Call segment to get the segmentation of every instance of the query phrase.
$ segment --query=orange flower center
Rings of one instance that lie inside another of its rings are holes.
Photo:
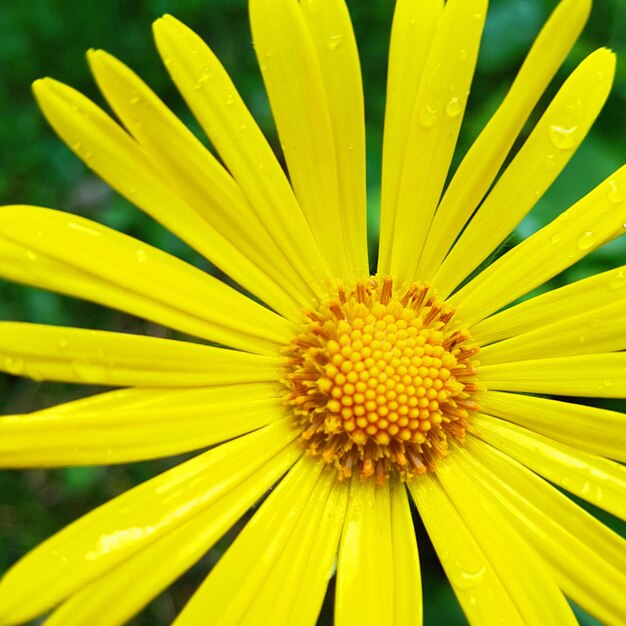
[[[284,381],[288,389],[285,399],[293,407],[296,423],[309,452],[336,466],[340,479],[347,478],[356,470],[364,478],[374,475],[382,483],[391,471],[397,471],[404,481],[433,468],[437,458],[447,454],[449,435],[462,442],[469,415],[478,408],[472,396],[477,389],[474,357],[478,351],[468,332],[454,321],[454,309],[439,301],[428,285],[414,284],[402,294],[394,294],[392,278],[382,280],[372,277],[367,283],[361,282],[349,293],[340,287],[338,295],[308,314],[307,324],[287,349],[289,363]]]

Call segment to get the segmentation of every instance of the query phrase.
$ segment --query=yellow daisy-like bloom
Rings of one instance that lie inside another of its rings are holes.
[[[250,507],[270,492],[175,621],[176,626],[207,624],[315,625],[329,579],[336,570],[336,625],[418,625],[422,618],[419,565],[410,501],[414,502],[467,618],[473,624],[575,624],[566,596],[607,624],[626,624],[626,543],[551,484],[625,519],[626,433],[623,414],[544,396],[626,397],[626,267],[618,268],[508,306],[626,229],[626,168],[622,168],[555,220],[473,276],[553,181],[580,144],[609,94],[615,58],[604,48],[588,56],[569,76],[514,157],[497,177],[526,120],[574,42],[589,14],[589,0],[562,0],[539,35],[508,94],[445,186],[473,74],[486,10],[486,0],[398,0],[392,29],[383,156],[380,242],[376,272],[370,276],[366,238],[364,119],[359,60],[344,0],[250,0],[250,13],[256,49],[289,172],[285,174],[220,63],[196,35],[169,15],[157,21],[153,30],[165,66],[222,160],[214,158],[132,71],[103,51],[89,52],[90,69],[120,124],[82,95],[50,78],[33,86],[41,108],[58,135],[106,182],[213,262],[255,299],[155,248],[81,217],[43,208],[16,206],[0,209],[0,273],[6,278],[101,303],[155,321],[206,343],[11,322],[0,322],[0,366],[8,373],[42,379],[125,387],[47,410],[0,418],[0,463],[7,468],[129,462],[213,447],[101,506],[43,543],[14,566],[0,582],[0,625],[18,624],[54,609],[46,625],[122,624],[207,552]]]

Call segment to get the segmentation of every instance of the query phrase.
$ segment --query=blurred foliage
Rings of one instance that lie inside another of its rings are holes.
[[[88,171],[47,127],[30,94],[29,83],[45,74],[60,79],[102,103],[84,61],[84,50],[101,47],[120,57],[144,78],[197,133],[198,129],[167,77],[151,41],[150,22],[169,11],[194,28],[211,45],[233,77],[244,98],[274,146],[278,144],[251,43],[245,0],[122,0],[70,2],[66,0],[4,0],[0,4],[0,202],[38,204],[80,213],[161,247],[208,270],[213,269],[176,238],[120,198]],[[79,515],[180,460],[169,460],[104,468],[73,468],[51,471],[4,472],[0,474],[0,572],[32,546]],[[626,10],[623,0],[596,0],[589,24],[548,91],[549,97],[582,58],[597,47],[610,46],[620,57],[615,88],[596,125],[570,164],[514,235],[513,240],[534,232],[622,164],[626,156]],[[502,99],[537,32],[557,0],[492,0],[471,97],[455,159],[456,163]],[[372,241],[376,237],[387,48],[393,8],[392,0],[348,1],[361,51],[367,114],[368,170]],[[98,306],[36,290],[0,282],[0,319],[29,321],[151,333],[164,332],[145,322]],[[425,623],[429,625],[466,623],[418,519],[417,522],[424,573]],[[97,391],[67,385],[38,383],[0,375],[0,392],[4,414],[28,411]],[[168,624],[228,543],[224,539],[201,562],[132,622],[137,625]],[[624,263],[626,245],[620,240],[597,251],[553,281],[551,287]],[[333,587],[331,583],[320,624],[331,624]],[[548,101],[546,96],[529,123],[526,134]],[[581,624],[598,624],[580,612]],[[615,521],[603,513],[602,519],[615,527]]]

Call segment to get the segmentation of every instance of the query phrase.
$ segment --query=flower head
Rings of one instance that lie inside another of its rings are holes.
[[[257,502],[263,501],[174,623],[179,626],[203,624],[315,624],[330,578],[336,573],[335,624],[405,625],[421,623],[420,574],[411,503],[415,504],[466,616],[472,624],[575,624],[566,596],[606,623],[625,623],[626,543],[551,484],[624,519],[626,440],[623,414],[574,402],[570,396],[626,398],[626,324],[623,267],[517,302],[595,248],[623,233],[626,222],[626,167],[619,170],[555,220],[484,267],[484,263],[544,193],[583,140],[608,95],[614,71],[614,54],[604,49],[592,53],[571,73],[516,154],[504,165],[526,121],[578,35],[589,13],[589,0],[562,0],[544,27],[501,105],[446,184],[474,70],[486,11],[486,0],[398,0],[391,35],[377,264],[371,273],[366,236],[365,149],[362,90],[356,45],[344,0],[249,0],[256,50],[288,169],[287,177],[221,64],[201,39],[168,15],[154,23],[156,43],[166,68],[220,157],[215,158],[130,69],[101,50],[88,53],[92,73],[120,124],[79,92],[48,78],[34,84],[35,95],[47,120],[73,151],[106,182],[201,253],[241,287],[240,291],[162,251],[76,215],[26,205],[0,208],[0,273],[6,278],[90,300],[143,317],[201,342],[0,321],[0,368],[30,378],[114,386],[120,389],[25,415],[0,418],[0,463],[6,467],[106,464],[141,460],[210,448],[112,500],[56,534],[19,561],[0,581],[0,625],[18,624],[52,610],[47,625],[122,624],[197,561]]]

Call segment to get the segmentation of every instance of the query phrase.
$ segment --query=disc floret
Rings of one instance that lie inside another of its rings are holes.
[[[478,408],[472,396],[477,389],[475,355],[479,351],[468,332],[455,321],[453,308],[437,300],[436,293],[426,284],[414,284],[402,293],[394,294],[392,279],[371,277],[367,282],[359,282],[352,292],[342,288],[317,310],[308,312],[306,324],[287,349],[286,400],[292,406],[295,420],[308,451],[336,467],[340,479],[349,477],[356,471],[364,478],[375,476],[380,483],[394,470],[405,481],[434,468],[436,459],[447,454],[449,436],[462,442],[469,417]]]

